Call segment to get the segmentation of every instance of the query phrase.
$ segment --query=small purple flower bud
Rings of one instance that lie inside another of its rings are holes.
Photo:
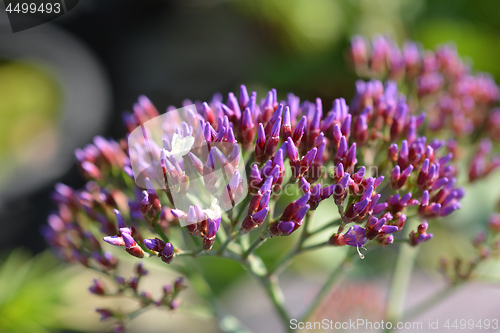
[[[250,100],[247,89],[245,85],[241,85],[240,88],[239,95],[239,99],[238,97],[240,109],[244,109],[246,108],[249,101]]]
[[[384,176],[381,176],[377,177],[374,181],[374,187],[376,188],[382,184],[382,183],[385,178]]]
[[[193,224],[199,222],[198,217],[196,213],[195,208],[194,206],[190,206],[188,210],[186,221],[188,225]]]
[[[283,150],[279,149],[276,153],[274,157],[272,162],[273,164],[273,166],[277,166],[281,169],[280,170],[284,171],[284,159]]]
[[[396,226],[388,225],[383,225],[380,230],[379,232],[382,234],[390,234],[398,231],[400,229]]]
[[[247,145],[247,146],[253,142],[255,133],[254,126],[255,128],[254,123],[252,117],[251,112],[249,108],[246,108],[243,113],[241,121],[238,129],[241,140],[243,144]]]
[[[410,192],[406,194],[400,199],[398,204],[404,206],[408,203],[412,196],[412,193]]]
[[[178,218],[181,219],[186,219],[187,215],[184,211],[177,209],[172,209],[171,211],[172,215],[173,215]]]
[[[188,155],[189,157],[191,162],[195,169],[201,174],[203,174],[203,164],[201,160],[194,154],[191,152],[190,151]]]
[[[420,171],[417,180],[417,185],[419,189],[423,189],[426,185],[427,176],[429,172],[429,160],[430,159],[426,158],[423,163],[420,169]]]
[[[377,204],[379,200],[381,197],[381,195],[379,194],[375,194],[377,195],[373,195],[371,199],[369,211],[372,212],[373,212],[373,210]]]
[[[347,138],[349,138],[350,134],[351,126],[351,116],[349,113],[342,123],[341,128],[342,135],[343,135]]]
[[[321,144],[317,147],[317,154],[316,154],[314,162],[319,165],[321,165],[323,164],[324,152],[326,148],[326,140],[322,140]],[[320,137],[319,135],[318,137]]]
[[[365,210],[370,202],[370,200],[366,198],[353,205],[354,209],[354,212],[357,214],[359,214]]]
[[[300,162],[300,174],[304,174],[309,168],[314,160],[318,149],[316,148],[314,148],[307,152],[305,156],[303,156]]]
[[[439,215],[443,217],[449,215],[455,211],[461,208],[461,204],[460,203],[456,203],[454,204],[442,207],[440,211],[439,210]]]
[[[324,200],[328,198],[333,195],[336,186],[335,183],[324,188],[322,188],[320,194],[321,200]]]
[[[373,216],[369,218],[367,222],[367,228],[373,228],[377,230],[378,231],[384,225],[385,221],[385,218],[379,219]]]
[[[144,256],[144,252],[140,246],[138,246],[134,239],[130,234],[126,233],[122,233],[122,237],[125,244],[125,248],[128,253],[138,258],[143,258]]]
[[[301,139],[304,133],[307,122],[307,119],[304,115],[296,126],[292,136],[292,139],[294,143],[297,147],[300,145]]]
[[[157,238],[153,239],[144,239],[144,244],[149,250],[157,252],[162,252],[165,247],[165,242]]]
[[[301,177],[299,181],[299,187],[303,193],[310,192],[311,188],[311,186],[309,182],[303,177]]]
[[[436,191],[440,189],[442,187],[448,183],[448,178],[444,177],[435,181],[432,185],[432,191]]]
[[[234,115],[235,118],[238,119],[241,117],[241,111],[240,106],[237,99],[233,93],[231,91],[228,95],[227,106],[233,111]]]
[[[258,191],[262,194],[263,194],[268,191],[270,191],[274,181],[274,177],[273,176],[269,176],[261,187],[262,188]]]
[[[292,233],[295,227],[295,223],[291,221],[285,221],[287,222],[280,221],[282,222],[278,222],[277,229],[284,235],[288,235]]]
[[[348,170],[353,167],[357,163],[356,154],[356,142],[354,142],[349,149],[349,150],[346,157],[345,164],[346,169]]]
[[[399,194],[395,194],[395,195],[389,197],[387,201],[390,206],[394,206],[397,205],[400,199],[400,195]]]
[[[338,206],[342,205],[343,202],[347,195],[347,189],[350,178],[349,174],[345,173],[339,182],[338,182],[336,187],[335,187],[333,195],[335,203]]]
[[[166,243],[164,248],[160,255],[161,260],[168,264],[171,263],[172,260],[174,255],[173,247],[171,243]]]
[[[397,165],[392,169],[391,174],[391,185],[392,187],[396,187],[396,185],[401,175],[401,171],[399,165]]]
[[[288,106],[286,106],[284,110],[283,120],[282,125],[282,137],[284,141],[286,141],[292,136],[291,127],[290,110]]]
[[[117,221],[118,228],[126,228],[127,226],[120,212],[116,209],[113,210]]]
[[[258,190],[258,186],[262,183],[262,178],[259,171],[258,167],[255,163],[252,167],[250,174],[249,180],[249,184],[248,184],[252,193],[254,193]]]
[[[251,216],[254,223],[258,226],[260,226],[264,221],[267,216],[267,215],[269,211],[269,207],[268,209],[267,207],[260,210]]]
[[[92,163],[87,161],[83,161],[80,165],[80,166],[84,172],[85,176],[91,179],[101,180],[102,178],[102,174],[100,170],[96,165]]]
[[[268,122],[268,121],[271,117],[274,110],[273,103],[273,92],[269,91],[265,99],[261,105],[261,109],[262,115],[261,113],[261,118],[263,122]]]
[[[101,315],[100,321],[104,321],[107,320],[107,319],[115,316],[113,311],[109,309],[99,308],[95,310],[95,311]]]
[[[136,267],[136,272],[138,275],[139,276],[146,276],[148,273],[148,271],[144,269],[143,265],[142,263],[138,263]]]
[[[374,190],[374,186],[372,185],[371,185],[367,187],[361,198],[361,201],[364,201],[362,200],[367,199],[371,201],[371,198],[373,194]]]
[[[147,188],[149,204],[150,202],[152,209],[156,212],[160,212],[161,210],[161,204],[157,194],[152,183],[149,178],[145,177],[145,183]]]
[[[341,130],[338,124],[335,123],[333,128],[332,141],[334,147],[338,149],[341,139],[342,135]]]
[[[347,141],[344,135],[340,138],[340,142],[338,148],[336,157],[336,161],[343,161],[347,154]],[[347,166],[343,166],[347,169],[349,168]]]
[[[352,37],[351,41],[350,52],[351,59],[356,69],[361,69],[366,66],[368,58],[368,48],[365,39],[361,36],[357,35]]]
[[[311,192],[306,192],[302,197],[286,206],[281,217],[282,222],[283,221],[291,221],[293,217],[302,206],[305,206],[311,197]]]
[[[413,143],[416,139],[417,135],[416,130],[416,117],[411,115],[407,130],[406,138],[409,144]]]
[[[391,127],[390,130],[390,137],[392,141],[395,141],[401,134],[404,128],[404,126],[409,110],[408,111],[408,107],[403,101],[399,101],[396,107],[396,111],[393,118],[393,122]]]
[[[98,295],[104,295],[106,294],[105,287],[104,283],[102,281],[95,279],[93,280],[93,284],[88,288],[91,293]]]
[[[367,116],[364,114],[362,114],[357,117],[356,122],[354,128],[354,135],[355,139],[358,144],[363,145],[367,142],[368,138],[368,133]]]
[[[320,125],[320,129],[322,132],[329,133],[332,129],[332,125],[336,119],[336,114],[331,111],[327,114],[327,115],[322,121]]]
[[[266,126],[265,129],[266,138],[272,136],[271,133],[272,129],[275,127],[276,123],[278,123],[280,127],[281,123],[281,119],[284,107],[285,106],[281,103],[273,114]]]
[[[130,248],[136,246],[137,244],[134,239],[131,235],[127,233],[123,233],[122,236],[126,248]]]
[[[281,117],[278,117],[271,130],[267,143],[265,150],[265,156],[271,156],[275,153],[277,146],[279,142],[279,137],[281,122]]]
[[[297,207],[301,207],[305,205],[306,205],[310,198],[311,193],[305,193],[304,195],[294,202]]]
[[[352,178],[355,183],[359,185],[363,181],[366,170],[367,169],[363,166],[354,174]],[[341,163],[340,165],[342,165]]]
[[[432,234],[427,234],[426,230],[427,232],[428,225],[426,221],[418,226],[417,232],[411,231],[409,236],[410,240],[410,244],[414,246],[418,245],[420,243],[427,241],[432,238]]]
[[[344,175],[344,170],[343,165],[344,164],[340,163],[335,167],[334,176],[334,178],[333,176],[335,182],[339,182],[342,178]]]
[[[393,162],[396,162],[398,158],[398,149],[399,151],[397,144],[393,143],[394,144],[391,144],[388,150],[388,159]]]
[[[120,236],[107,236],[103,238],[104,241],[112,245],[117,246],[125,246],[125,243],[122,237]]]
[[[173,287],[170,285],[164,285],[162,289],[163,289],[163,291],[164,295],[168,296],[172,294],[173,292]]]
[[[398,158],[398,166],[399,164],[401,168],[405,168],[408,166],[409,162],[408,158],[409,154],[408,147],[408,142],[405,140],[403,140],[401,144],[401,147]]]
[[[316,108],[313,116],[311,121],[309,125],[308,136],[308,146],[312,146],[313,143],[319,133],[320,129],[320,124],[322,116],[322,103],[320,98],[316,98]]]
[[[257,137],[255,149],[255,158],[257,162],[259,162],[263,156],[266,142],[266,138],[264,130],[262,123],[259,123],[257,135]]]
[[[272,161],[270,160],[268,160],[261,169],[260,172],[261,177],[264,179],[268,177],[273,167],[272,165]]]
[[[387,235],[380,235],[383,237],[378,238],[384,246],[391,244],[394,242],[394,236],[391,234]]]
[[[406,183],[406,182],[411,174],[411,173],[413,170],[413,165],[410,164],[402,173],[398,180],[395,188],[398,189],[402,188]]]
[[[298,161],[298,153],[296,147],[291,138],[288,138],[287,141],[287,152],[289,160],[294,162]]]
[[[300,207],[297,211],[292,218],[292,221],[296,223],[295,228],[295,229],[299,227],[302,223],[302,221],[306,214],[309,210],[310,209],[310,205],[306,204],[306,205]]]

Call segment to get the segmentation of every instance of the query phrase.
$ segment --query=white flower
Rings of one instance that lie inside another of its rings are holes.
[[[166,154],[168,157],[173,156],[177,162],[181,161],[183,156],[187,154],[190,150],[193,145],[195,140],[193,136],[186,136],[183,138],[175,132],[174,134],[171,143],[172,148],[170,152],[165,149]]]
[[[214,198],[211,204],[211,207],[208,209],[203,210],[206,215],[211,219],[214,220],[221,217],[221,209],[219,205],[218,204],[218,200]]]

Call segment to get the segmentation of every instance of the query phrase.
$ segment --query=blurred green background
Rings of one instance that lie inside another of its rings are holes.
[[[350,37],[356,33],[370,37],[379,34],[388,34],[400,43],[408,39],[418,40],[427,49],[450,41],[456,44],[459,53],[467,58],[476,70],[489,72],[500,81],[500,3],[496,0],[352,0],[262,0],[116,1],[81,0],[75,10],[51,23],[55,28],[68,31],[96,54],[112,84],[114,107],[107,111],[112,116],[103,135],[119,138],[124,133],[119,114],[131,106],[139,94],[147,94],[161,111],[168,105],[179,105],[184,98],[206,100],[215,92],[237,91],[238,84],[243,83],[260,94],[270,88],[277,88],[280,99],[290,90],[303,99],[323,98],[324,106],[339,97],[352,98],[356,78],[345,58]],[[86,291],[93,275],[57,264],[45,250],[38,231],[49,211],[55,208],[47,202],[52,183],[10,200],[26,204],[12,207],[0,217],[2,226],[17,222],[23,227],[1,245],[4,254],[0,257],[0,332],[45,332],[61,329],[86,332],[104,330],[93,310],[96,306],[95,298]],[[30,160],[22,155],[29,153],[23,147],[36,137],[40,130],[57,127],[65,113],[60,105],[65,98],[56,77],[38,60],[12,59],[0,55],[0,180],[15,175],[16,166]],[[469,257],[471,253],[470,239],[483,227],[500,194],[499,175],[493,175],[468,187],[462,209],[445,221],[432,224],[430,229],[438,240],[424,244],[418,261],[421,269],[432,275],[440,254]],[[239,265],[220,259],[206,257],[198,260],[206,278],[228,305],[239,291],[252,284]],[[301,256],[287,272],[292,286],[299,286],[294,279],[302,279],[314,286],[339,260],[339,250],[326,249]],[[394,249],[378,249],[354,268],[351,277],[355,280],[374,279],[385,285],[395,257]],[[265,243],[258,251],[268,265],[292,246],[295,235]],[[74,168],[61,171],[60,179],[73,186],[81,186],[82,182]],[[318,225],[330,219],[335,212],[321,206],[314,219]],[[87,320],[69,320],[61,317],[62,307],[67,313],[76,308]],[[488,267],[483,270],[490,280],[500,282],[500,273],[498,267]],[[169,315],[168,319],[176,329],[190,317]],[[36,213],[27,217],[16,210],[37,205]],[[159,282],[166,277],[159,268],[152,279]],[[150,328],[158,323],[148,316],[142,323]],[[17,248],[27,249],[33,253],[43,252],[32,258]],[[143,326],[132,326],[137,331],[149,331]],[[216,327],[207,325],[206,331]]]

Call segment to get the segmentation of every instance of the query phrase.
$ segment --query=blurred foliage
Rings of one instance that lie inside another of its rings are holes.
[[[500,50],[500,7],[497,0],[487,0],[479,2],[468,0],[447,1],[443,0],[239,0],[232,3],[257,26],[261,38],[266,41],[274,51],[260,61],[256,67],[249,70],[249,75],[257,82],[265,82],[267,87],[275,87],[280,92],[292,91],[303,98],[311,99],[317,97],[322,97],[326,106],[336,97],[343,96],[349,99],[353,94],[355,77],[350,66],[346,64],[345,53],[349,40],[354,34],[360,34],[370,37],[381,34],[391,35],[399,44],[410,38],[421,42],[425,48],[430,49],[440,44],[452,42],[457,45],[459,53],[470,58],[476,70],[487,71],[494,75],[498,80],[500,76],[500,63],[496,60]]]
[[[51,332],[59,327],[59,312],[63,308],[62,297],[63,288],[69,276],[63,272],[60,262],[46,251],[34,257],[22,250],[14,250],[0,261],[0,332],[19,333],[42,333]]]
[[[22,154],[22,147],[27,144],[39,134],[45,131],[53,129],[57,124],[57,118],[60,110],[62,98],[60,88],[56,80],[49,71],[33,62],[22,62],[0,61],[0,161],[0,179],[10,170],[13,169],[22,157],[17,155]]]

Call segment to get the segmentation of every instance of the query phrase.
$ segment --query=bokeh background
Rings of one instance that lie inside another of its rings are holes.
[[[84,185],[74,164],[73,150],[91,141],[94,135],[118,138],[125,134],[120,113],[130,108],[140,94],[146,94],[161,111],[170,105],[179,106],[183,99],[206,100],[216,91],[225,95],[243,83],[260,93],[276,87],[280,98],[292,91],[303,99],[321,97],[326,106],[339,97],[352,98],[356,78],[346,59],[346,51],[351,35],[388,34],[400,43],[408,39],[419,40],[426,49],[451,41],[455,43],[460,54],[466,56],[476,70],[489,71],[500,82],[500,3],[495,0],[264,0],[81,0],[75,9],[52,22],[15,34],[11,33],[4,7],[0,3],[0,332],[43,332],[58,330],[81,332],[99,332],[107,330],[93,310],[100,303],[86,291],[93,276],[73,267],[63,266],[50,256],[39,230],[54,207],[49,199],[54,182],[61,181],[73,187]],[[463,210],[431,230],[441,241],[427,243],[419,257],[419,268],[409,292],[408,306],[439,289],[442,282],[433,271],[441,254],[468,256],[470,248],[468,241],[483,226],[500,190],[485,184],[500,180],[490,177],[469,187]],[[342,288],[331,295],[316,316],[320,318],[360,317],[382,319],[386,290],[395,253],[387,249],[373,252],[373,257],[357,265]],[[214,258],[205,258],[200,262],[207,280],[234,314],[256,331],[271,332],[279,327],[265,298],[238,265]],[[325,272],[331,270],[340,259],[328,249],[301,256],[285,274],[284,287],[292,314],[302,310],[304,301],[311,300]],[[459,317],[474,318],[500,306],[498,287],[474,285],[420,320],[441,318],[452,312]],[[181,313],[155,313],[139,318],[131,328],[137,332],[219,331],[214,322],[202,316],[196,317]],[[285,238],[264,244],[259,251],[264,258],[277,256],[291,247],[292,241]],[[500,281],[500,268],[486,267],[483,275],[493,283]],[[158,285],[174,277],[159,269],[149,283]],[[325,210],[315,223],[329,220]]]

